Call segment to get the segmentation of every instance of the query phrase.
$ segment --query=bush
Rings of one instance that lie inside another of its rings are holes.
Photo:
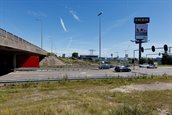
[[[109,112],[109,115],[152,115],[152,112],[150,111],[145,110],[145,108],[137,105],[138,106],[132,106],[134,107],[127,105],[129,104],[124,104],[124,105],[119,107],[117,110],[113,111],[113,110]]]
[[[165,64],[170,65],[172,64],[172,56],[168,55],[169,54],[164,53],[162,57],[161,64]]]
[[[150,64],[154,64],[154,60],[150,58],[148,58],[147,63]]]
[[[139,64],[143,64],[147,62],[146,58],[142,58],[139,60]]]
[[[77,52],[73,52],[72,54],[72,58],[78,58],[79,57]]]

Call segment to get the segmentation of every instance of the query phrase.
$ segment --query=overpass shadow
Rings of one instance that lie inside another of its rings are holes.
[[[11,72],[14,72],[10,69],[4,69],[0,68],[0,77],[7,74]]]
[[[6,52],[2,53],[3,51],[0,50],[1,51],[0,56],[0,76],[5,75],[13,71],[13,54],[8,53],[4,53]]]

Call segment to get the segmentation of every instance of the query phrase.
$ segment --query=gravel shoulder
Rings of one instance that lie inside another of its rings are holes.
[[[172,83],[168,83],[158,82],[154,82],[156,83],[146,84],[133,84],[125,86],[120,86],[122,87],[115,88],[109,91],[113,92],[117,92],[130,93],[133,91],[141,91],[156,90],[172,90]]]

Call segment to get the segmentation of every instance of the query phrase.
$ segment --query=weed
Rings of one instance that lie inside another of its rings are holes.
[[[68,80],[68,76],[69,75],[65,74],[62,79],[62,81],[67,81]]]
[[[109,115],[144,115],[144,114],[148,115],[152,115],[152,111],[145,111],[145,108],[142,107],[137,105],[133,106],[127,105],[129,104],[125,104],[121,106],[120,106],[117,108],[109,111]]]
[[[172,90],[158,91],[148,91],[128,93],[110,92],[111,89],[121,86],[131,84],[137,84],[155,82],[159,81],[168,82],[172,82],[172,78],[170,77],[166,78],[155,75],[153,79],[147,76],[147,78],[141,78],[143,77],[126,79],[120,78],[116,79],[92,80],[86,80],[70,81],[66,79],[69,77],[64,77],[64,81],[54,82],[32,83],[28,83],[11,85],[7,85],[0,88],[0,115],[45,115],[43,114],[50,115],[78,115],[82,114],[84,115],[93,114],[126,115],[124,114],[131,115],[140,115],[144,114],[149,115],[156,113],[158,108],[169,106],[169,112],[171,112],[172,102]]]

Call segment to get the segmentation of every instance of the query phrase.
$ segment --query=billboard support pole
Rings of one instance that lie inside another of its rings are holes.
[[[133,70],[135,70],[135,50],[133,50]]]
[[[141,53],[142,41],[143,40],[139,40],[139,63],[140,65]]]

